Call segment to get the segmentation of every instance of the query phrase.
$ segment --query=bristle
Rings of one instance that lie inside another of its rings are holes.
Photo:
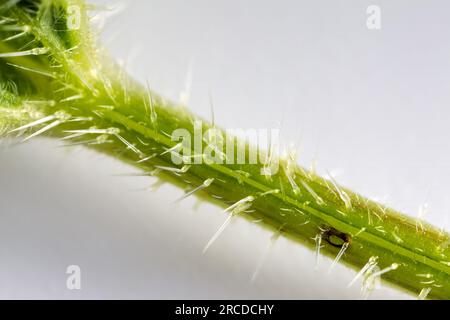
[[[333,261],[328,271],[330,273],[342,257],[347,249],[349,245],[348,241],[347,243],[346,241],[342,246],[336,257]]]
[[[301,183],[305,189],[309,192],[316,202],[317,204],[321,206],[325,204],[324,200],[318,195],[317,194],[305,181],[301,180]]]
[[[373,272],[368,273],[366,278],[365,279],[363,287],[363,292],[365,292],[366,298],[374,288],[377,282],[378,283],[379,283],[381,276],[386,273],[395,270],[400,266],[396,263],[392,263],[391,265],[381,270],[376,270],[372,267],[371,272],[373,269]]]
[[[239,214],[249,208],[252,204],[252,202],[256,199],[252,196],[249,196],[243,199],[242,199],[225,209],[223,212],[228,213],[229,213],[227,218],[225,221],[216,232],[208,242],[204,248],[202,253],[205,253],[208,249],[217,239],[225,229],[227,227],[231,220],[234,216]]]
[[[149,84],[147,79],[146,83],[147,97],[147,99],[144,99],[144,104],[146,108],[147,110],[148,108],[148,116],[150,120],[150,122],[155,130],[157,129],[157,119],[158,117],[155,108],[152,95]]]
[[[277,231],[277,232],[272,235],[269,241],[269,242],[260,258],[254,271],[251,276],[250,281],[250,282],[254,282],[260,271],[264,263],[267,259],[269,255],[270,252],[279,238],[281,234],[280,230]]]
[[[315,242],[315,249],[316,263],[315,268],[317,269],[319,264],[320,254],[321,247],[322,235],[323,234],[319,233],[313,239]]]
[[[55,74],[53,73],[48,72],[40,70],[27,67],[18,65],[11,63],[7,63],[7,65],[12,66],[16,68],[21,69],[27,71],[28,71],[41,75],[52,78],[56,78]]]
[[[0,53],[0,58],[18,57],[25,56],[34,56],[47,54],[49,50],[48,49],[48,48],[43,47],[41,48],[34,48],[29,50],[23,51],[12,52],[6,53]]]
[[[135,145],[129,142],[123,137],[119,134],[115,134],[115,135],[127,148],[128,149],[132,151],[140,157],[144,157],[144,153],[138,149]]]
[[[213,183],[214,179],[215,178],[211,178],[207,179],[200,185],[188,192],[180,198],[175,201],[175,202],[179,202],[185,199],[195,193],[208,187]]]
[[[20,131],[40,125],[53,120],[56,118],[55,115],[50,115],[52,116],[47,116],[41,119],[34,121],[30,123],[14,129],[8,132],[9,134],[15,132]]]
[[[186,165],[181,168],[177,168],[164,166],[155,166],[155,168],[157,168],[161,170],[170,172],[178,174],[186,173],[190,167],[189,165]]]
[[[10,41],[15,40],[28,34],[31,29],[29,26],[22,26],[24,27],[20,27],[17,31],[21,31],[20,32],[16,34],[11,36],[4,39],[3,38],[3,42],[7,42]]]
[[[60,120],[57,120],[49,124],[35,132],[23,139],[22,142],[25,142],[46,132],[54,128],[62,123]]]
[[[341,189],[334,179],[332,175],[328,172],[328,176],[335,190],[338,194],[340,198],[345,205],[346,209],[348,210],[352,209],[352,206],[351,201],[349,197],[345,191]]]
[[[429,287],[425,288],[424,287],[421,291],[418,296],[418,300],[425,300],[431,291],[433,289]]]
[[[353,279],[348,285],[348,287],[350,287],[360,278],[364,275],[367,273],[365,272],[372,270],[372,268],[376,266],[378,261],[378,257],[374,256],[372,256],[369,260],[363,267],[356,275]]]

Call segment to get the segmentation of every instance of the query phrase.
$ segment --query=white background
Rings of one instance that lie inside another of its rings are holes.
[[[283,141],[298,143],[301,164],[308,166],[317,158],[320,173],[333,172],[340,183],[415,216],[422,204],[428,203],[427,221],[448,229],[450,162],[449,144],[450,56],[448,1],[353,1],[321,0],[317,1],[159,0],[135,0],[107,21],[102,32],[102,40],[114,56],[127,62],[129,73],[143,81],[147,79],[156,91],[171,99],[178,99],[191,73],[190,109],[209,119],[209,95],[213,97],[216,122],[224,128],[281,128]],[[202,248],[226,217],[219,208],[203,203],[195,210],[196,200],[192,198],[176,205],[172,203],[183,192],[165,184],[156,191],[148,189],[155,181],[149,178],[119,177],[115,174],[136,172],[133,168],[87,150],[58,148],[57,141],[38,139],[27,144],[9,148],[3,142],[0,154],[0,298],[262,298],[303,299],[318,298],[361,299],[360,284],[346,288],[356,272],[340,266],[327,273],[331,260],[322,258],[316,271],[314,253],[282,238],[275,244],[255,281],[251,283],[250,278],[271,237],[270,233],[238,218],[206,253],[202,256]],[[82,291],[71,291],[66,288],[66,267],[73,263],[82,268]],[[382,30],[368,30],[366,9],[371,3],[381,7]],[[395,290],[384,287],[371,294],[372,299],[412,298]]]

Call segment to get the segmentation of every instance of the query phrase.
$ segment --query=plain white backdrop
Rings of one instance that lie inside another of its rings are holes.
[[[417,215],[421,205],[428,204],[427,220],[448,230],[450,163],[449,143],[450,95],[450,26],[447,1],[353,1],[321,0],[317,1],[205,0],[135,0],[118,3],[122,10],[109,18],[103,26],[101,39],[115,57],[126,62],[128,71],[143,82],[146,78],[156,91],[171,99],[179,99],[180,93],[190,91],[190,110],[206,118],[210,117],[210,95],[213,99],[216,122],[224,128],[281,128],[282,140],[299,145],[299,162],[307,167],[316,159],[319,173],[332,171],[341,184],[412,215]],[[230,225],[205,255],[202,248],[226,217],[219,208],[189,198],[178,205],[173,203],[183,192],[166,184],[153,191],[155,179],[116,176],[136,171],[114,160],[81,148],[60,148],[57,141],[38,139],[23,145],[0,149],[0,298],[200,298],[361,299],[360,282],[349,289],[347,285],[357,273],[340,265],[327,274],[331,260],[322,257],[316,270],[314,253],[280,237],[274,246],[253,283],[250,279],[272,234],[239,218]],[[82,272],[82,290],[66,289],[66,267],[79,264]],[[378,5],[381,10],[381,30],[369,30],[366,25],[368,5]],[[371,295],[372,299],[408,299],[413,297],[383,286]],[[92,1],[109,5],[112,1]]]

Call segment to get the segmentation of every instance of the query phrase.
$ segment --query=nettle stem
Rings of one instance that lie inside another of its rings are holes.
[[[450,237],[446,232],[437,229],[420,220],[408,217],[340,186],[331,177],[325,179],[297,165],[294,154],[282,158],[262,151],[239,138],[226,138],[225,132],[189,113],[185,107],[165,100],[132,80],[97,46],[88,27],[89,21],[84,1],[79,0],[13,1],[0,6],[0,16],[5,17],[0,23],[0,37],[7,40],[0,43],[0,135],[21,136],[24,141],[41,135],[56,137],[68,145],[83,145],[118,158],[142,170],[144,175],[157,176],[186,190],[186,196],[194,195],[223,206],[228,216],[224,224],[205,246],[207,250],[230,220],[236,217],[243,217],[312,248],[319,254],[328,255],[338,262],[359,270],[352,284],[360,279],[366,291],[370,292],[380,278],[422,297],[450,298]],[[202,132],[215,132],[201,138],[202,152],[198,153],[194,141],[174,139],[173,133],[181,129],[195,139],[200,123]],[[250,164],[248,160],[251,152],[256,152],[258,159],[267,159],[265,163]],[[237,163],[238,154],[245,154],[245,163]],[[224,150],[232,143],[232,159]],[[269,174],[267,170],[274,164],[277,169]]]

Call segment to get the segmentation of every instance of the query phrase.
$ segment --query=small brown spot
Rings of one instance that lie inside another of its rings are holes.
[[[338,248],[342,248],[342,246],[346,243],[350,244],[351,242],[351,237],[350,235],[333,228],[329,227],[328,227],[322,231],[322,238],[326,241],[331,245]]]

